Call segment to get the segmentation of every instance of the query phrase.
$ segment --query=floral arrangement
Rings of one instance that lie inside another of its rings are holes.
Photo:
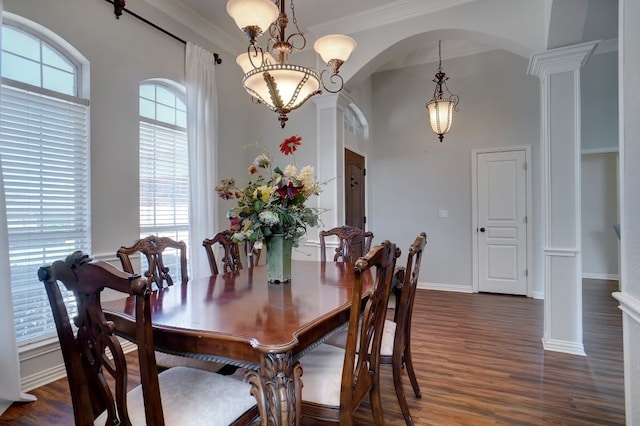
[[[313,166],[305,166],[299,172],[296,166],[294,153],[301,144],[302,138],[298,136],[291,136],[280,144],[280,152],[286,156],[292,155],[293,163],[282,168],[273,166],[268,153],[258,155],[248,169],[248,173],[251,177],[244,188],[237,188],[235,178],[223,179],[215,189],[219,196],[226,200],[237,199],[237,206],[229,211],[226,217],[230,219],[234,242],[242,242],[248,240],[257,248],[261,247],[263,241],[273,235],[282,234],[284,238],[292,241],[294,246],[305,233],[307,226],[318,226],[319,216],[324,210],[317,208],[305,206],[305,202],[313,195],[319,195],[320,185],[314,176]]]

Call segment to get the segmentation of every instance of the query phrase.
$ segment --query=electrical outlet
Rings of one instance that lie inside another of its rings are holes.
[[[448,210],[439,210],[439,217],[442,218],[447,218],[448,216]]]

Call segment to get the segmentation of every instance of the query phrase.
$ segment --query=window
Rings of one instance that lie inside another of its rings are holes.
[[[9,240],[9,256],[16,334],[19,345],[35,342],[55,335],[55,326],[44,287],[37,277],[37,269],[44,264],[59,260],[75,250],[90,251],[89,114],[88,100],[80,96],[83,67],[83,61],[72,48],[68,51],[66,43],[45,29],[20,21],[20,24],[4,17],[2,32],[2,76],[0,114],[0,144]],[[75,303],[73,294],[63,291],[70,315],[74,315]]]
[[[189,238],[189,202],[190,196],[186,123],[186,109],[183,89],[177,85],[166,81],[155,80],[142,83],[139,90],[140,131],[140,224],[141,238],[151,235],[166,236],[178,241],[182,240],[187,242]],[[179,253],[170,253],[166,265],[172,271],[179,271]]]
[[[350,133],[362,139],[366,139],[368,135],[366,122],[362,113],[354,104],[350,104],[346,110],[344,114],[344,128]]]

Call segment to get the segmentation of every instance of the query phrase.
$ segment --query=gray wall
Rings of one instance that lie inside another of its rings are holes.
[[[593,55],[588,62],[581,70],[581,106],[582,118],[581,124],[582,150],[588,150],[605,149],[605,148],[618,150],[618,80],[617,51],[600,54]]]
[[[373,74],[373,95],[372,144],[369,165],[371,228],[377,237],[392,239],[407,248],[418,233],[424,230],[428,235],[428,255],[424,257],[420,281],[472,288],[472,246],[471,151],[475,149],[527,145],[532,146],[533,186],[533,292],[541,292],[541,286],[535,272],[541,246],[535,229],[539,221],[535,199],[539,199],[539,126],[540,120],[537,79],[526,74],[529,60],[499,49],[488,53],[447,60],[442,67],[450,78],[448,83],[452,92],[460,96],[460,111],[455,114],[452,129],[441,144],[429,126],[425,104],[432,96],[434,84],[432,80],[437,67],[434,63]],[[449,218],[439,218],[438,212],[441,208],[448,210]]]
[[[617,167],[618,157],[617,153],[582,154],[581,192],[582,202],[581,208],[582,222],[582,262],[583,276],[587,278],[612,279],[618,279],[618,258],[619,242],[614,232],[613,225],[619,222],[618,206],[617,177],[618,171]]]

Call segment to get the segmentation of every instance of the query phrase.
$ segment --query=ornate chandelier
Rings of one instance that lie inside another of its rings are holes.
[[[339,70],[356,46],[355,40],[348,36],[336,34],[324,36],[315,42],[314,48],[329,68],[319,72],[317,69],[289,63],[289,55],[294,50],[303,50],[306,45],[306,38],[298,26],[293,1],[290,0],[291,15],[296,32],[286,36],[285,31],[289,22],[285,7],[285,0],[228,0],[227,11],[241,30],[245,32],[249,39],[249,45],[246,52],[239,55],[235,61],[244,71],[243,86],[256,102],[264,104],[279,115],[278,119],[283,128],[288,120],[287,114],[303,105],[309,98],[325,90],[332,93],[336,93],[342,90],[344,82]],[[268,31],[269,38],[265,48],[256,45],[256,39]]]
[[[445,134],[450,130],[452,123],[453,110],[460,111],[457,107],[460,98],[450,92],[446,83],[448,77],[442,72],[441,57],[441,40],[439,40],[438,48],[439,50],[439,62],[438,71],[432,81],[436,84],[433,96],[431,100],[426,105],[430,119],[431,128],[439,137],[440,142],[442,142]],[[443,85],[446,90],[447,97],[443,91]]]

